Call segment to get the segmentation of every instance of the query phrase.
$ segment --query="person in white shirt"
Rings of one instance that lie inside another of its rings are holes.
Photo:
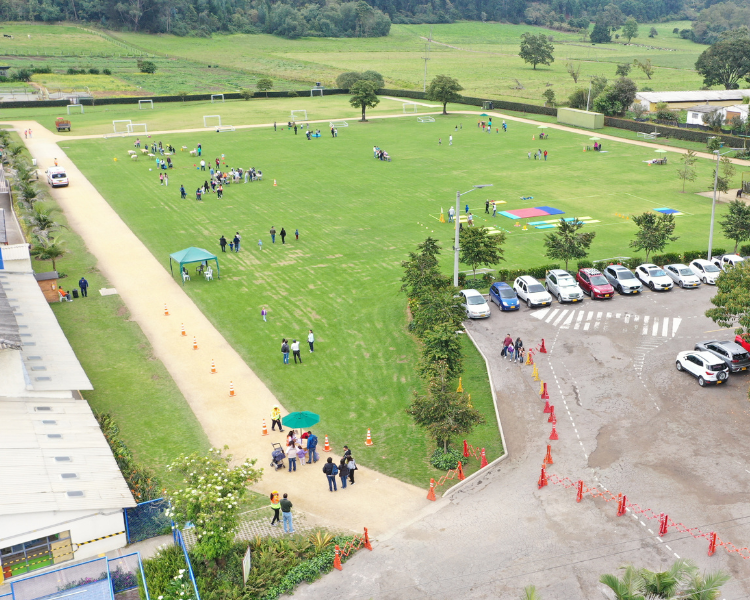
[[[302,363],[301,359],[300,350],[300,342],[295,339],[292,344],[291,347],[295,364],[296,364],[298,359],[300,364]]]
[[[453,222],[455,214],[455,211],[453,207],[451,206],[448,212],[449,212],[449,222]]]
[[[310,354],[314,351],[314,336],[312,328],[311,330],[310,328],[309,332],[307,340],[308,340]]]

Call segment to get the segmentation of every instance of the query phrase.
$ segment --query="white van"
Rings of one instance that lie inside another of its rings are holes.
[[[56,166],[52,167],[46,170],[48,183],[53,187],[68,186],[69,182],[68,177],[63,167]]]

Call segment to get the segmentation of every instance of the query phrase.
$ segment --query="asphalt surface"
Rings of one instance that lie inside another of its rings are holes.
[[[519,598],[525,585],[534,584],[546,600],[603,597],[599,576],[628,563],[654,570],[666,569],[677,557],[692,559],[704,570],[727,569],[733,577],[720,596],[728,600],[750,599],[750,562],[720,546],[712,557],[708,557],[708,540],[700,534],[715,531],[721,540],[742,548],[750,545],[750,461],[750,439],[747,435],[749,373],[730,376],[728,383],[703,389],[690,375],[675,371],[675,355],[700,340],[734,338],[732,330],[723,330],[704,316],[715,288],[704,286],[695,290],[647,291],[637,296],[562,305],[503,314],[492,304],[492,317],[466,325],[490,361],[502,423],[511,457],[450,496],[439,500],[437,509],[377,541],[373,552],[361,551],[344,566],[344,572],[335,571],[312,585],[303,585],[294,596],[305,598]],[[551,429],[531,368],[500,359],[500,344],[506,333],[523,338],[527,348],[545,342],[548,354],[536,354],[540,377],[546,382],[556,412],[559,441],[548,441]],[[625,516],[617,517],[617,501],[587,494],[576,504],[576,490],[556,483],[538,490],[537,483],[547,443],[551,444],[554,463],[548,469],[549,476],[579,481],[611,498],[622,492],[634,506]],[[665,536],[659,538],[659,513],[666,513],[673,524]]]

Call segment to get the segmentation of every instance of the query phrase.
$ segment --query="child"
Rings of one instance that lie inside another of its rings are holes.
[[[299,231],[297,228],[295,231],[295,237],[297,241],[299,238]]]
[[[299,443],[297,446],[297,454],[298,462],[302,465],[306,464],[305,463],[305,451]]]
[[[261,311],[261,314],[264,322],[267,322],[267,311],[264,307]]]
[[[258,242],[259,250],[261,250],[262,252],[262,247],[263,243],[261,239],[260,238]]]

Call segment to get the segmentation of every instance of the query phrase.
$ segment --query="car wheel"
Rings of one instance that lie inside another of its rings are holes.
[[[559,303],[563,303],[561,294],[558,294],[557,299]]]
[[[652,292],[653,291],[655,290],[654,284],[653,282],[649,282],[648,285]]]
[[[678,361],[676,361],[676,369],[679,371],[683,371],[683,367],[681,363]]]
[[[703,283],[705,284],[709,283],[707,281],[707,279],[705,276],[702,280]]]
[[[701,387],[705,387],[706,386],[706,382],[704,378],[702,376],[698,378],[698,382]]]
[[[684,290],[684,283],[681,281],[678,282],[679,287],[683,288]]]
[[[620,294],[624,294],[623,289],[621,285],[618,285],[616,289]]]

